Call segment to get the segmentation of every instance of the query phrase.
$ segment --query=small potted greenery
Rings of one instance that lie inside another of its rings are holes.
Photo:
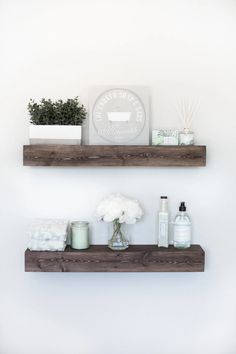
[[[68,144],[72,145],[77,144],[81,144],[82,126],[81,128],[83,122],[86,117],[87,112],[84,106],[80,104],[78,97],[72,99],[53,101],[49,99],[43,99],[38,103],[31,99],[28,105],[28,109],[30,116],[30,144]]]

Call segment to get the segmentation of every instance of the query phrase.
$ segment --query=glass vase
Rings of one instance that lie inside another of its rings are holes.
[[[115,220],[114,220],[112,224],[112,236],[109,240],[108,243],[108,247],[113,250],[117,250],[118,251],[127,249],[129,246],[128,240],[126,238],[124,234],[123,227],[124,229],[124,224],[119,223],[119,221]]]

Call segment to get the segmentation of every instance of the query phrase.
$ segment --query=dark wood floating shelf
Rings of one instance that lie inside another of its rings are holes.
[[[206,146],[201,146],[197,145],[191,146],[128,146],[106,145],[24,145],[23,158],[24,166],[164,166],[180,166],[184,167],[193,166],[206,166]]]
[[[204,268],[205,254],[202,248],[198,245],[193,245],[189,248],[183,250],[177,249],[172,246],[168,248],[160,248],[155,245],[131,245],[127,250],[121,251],[112,251],[105,245],[92,245],[89,249],[80,251],[74,250],[67,246],[66,250],[62,252],[42,251],[31,251],[27,249],[25,252],[25,271],[28,272],[203,272]]]

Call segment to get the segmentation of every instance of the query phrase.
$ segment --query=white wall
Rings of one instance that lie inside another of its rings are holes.
[[[0,0],[0,117],[1,121],[0,140],[0,196],[1,240],[0,273],[0,354],[236,354],[235,328],[236,322],[235,188],[236,72],[236,1],[230,0],[58,0]],[[183,96],[200,98],[201,106],[194,125],[197,141],[208,146],[207,168],[30,168],[22,166],[22,145],[28,143],[28,126],[27,103],[31,97],[37,99],[44,97],[55,99],[78,96],[87,105],[88,87],[101,84],[146,85],[150,87],[151,97],[152,127],[179,125],[175,109],[177,98]],[[143,221],[133,227],[133,243],[154,243],[156,239],[154,232],[160,194],[169,194],[172,216],[180,200],[186,200],[194,222],[194,242],[202,245],[206,252],[206,273],[106,274],[56,274],[24,273],[24,253],[27,243],[26,231],[30,218],[38,216],[89,219],[93,224],[93,243],[103,243],[106,239],[106,225],[94,222],[94,210],[99,200],[106,195],[117,191],[139,199],[147,212]]]

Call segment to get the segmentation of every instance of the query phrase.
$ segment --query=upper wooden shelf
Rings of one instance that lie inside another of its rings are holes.
[[[43,251],[31,251],[27,249],[25,252],[25,271],[28,272],[204,272],[205,253],[199,245],[193,245],[189,248],[185,249],[177,249],[172,246],[165,248],[160,248],[156,245],[132,245],[127,249],[123,251],[112,251],[105,245],[92,245],[89,249],[80,251],[74,250],[68,246],[65,251],[61,252]]]
[[[25,145],[23,149],[23,160],[24,166],[154,166],[173,166],[177,167],[198,166],[206,166],[206,146],[192,145],[194,146],[143,146],[93,145]]]

